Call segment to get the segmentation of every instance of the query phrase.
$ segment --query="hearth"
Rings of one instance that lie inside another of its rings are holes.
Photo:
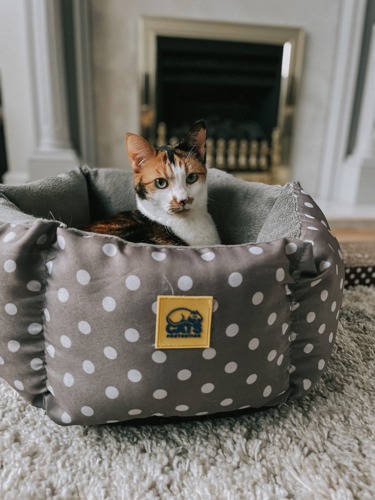
[[[211,166],[231,171],[237,175],[267,182],[286,181],[293,119],[302,58],[303,36],[302,30],[203,22],[144,18],[142,22],[141,37],[142,48],[140,66],[141,120],[142,132],[149,140],[157,145],[175,142],[194,121],[202,118],[206,120],[208,128],[207,153],[207,163]]]

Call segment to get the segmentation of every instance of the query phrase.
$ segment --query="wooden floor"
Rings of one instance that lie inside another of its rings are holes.
[[[340,242],[360,242],[364,241],[369,242],[373,241],[375,246],[375,228],[364,228],[342,227],[336,227],[332,226],[332,232],[338,240]]]

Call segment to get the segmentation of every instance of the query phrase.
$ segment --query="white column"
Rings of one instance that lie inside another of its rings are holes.
[[[357,204],[366,204],[370,203],[375,204],[375,90],[375,24],[372,32],[365,84],[362,100],[355,148],[352,155],[350,155],[344,165],[344,169],[341,187],[341,199],[350,203]]]
[[[80,162],[70,143],[67,96],[65,74],[60,7],[59,0],[30,0],[29,5],[30,47],[34,86],[35,113],[37,134],[37,147],[31,156],[29,162],[29,169],[30,179],[37,179],[67,171],[77,166]]]

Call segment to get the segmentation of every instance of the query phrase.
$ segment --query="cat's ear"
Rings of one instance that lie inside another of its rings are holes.
[[[136,134],[131,133],[127,133],[125,137],[126,146],[133,170],[138,171],[144,161],[152,158],[156,156],[156,151],[148,141],[142,137]]]
[[[205,163],[206,151],[206,123],[202,120],[196,122],[185,135],[183,139],[177,147],[182,150],[188,152],[194,152],[203,163]]]

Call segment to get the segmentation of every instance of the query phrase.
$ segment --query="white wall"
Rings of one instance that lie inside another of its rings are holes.
[[[29,44],[25,13],[25,7],[27,0],[0,0],[0,75],[2,87],[4,112],[5,116],[5,127],[7,154],[10,173],[5,177],[16,183],[28,180],[27,164],[30,156],[35,147],[36,142],[31,75],[28,56]]]

